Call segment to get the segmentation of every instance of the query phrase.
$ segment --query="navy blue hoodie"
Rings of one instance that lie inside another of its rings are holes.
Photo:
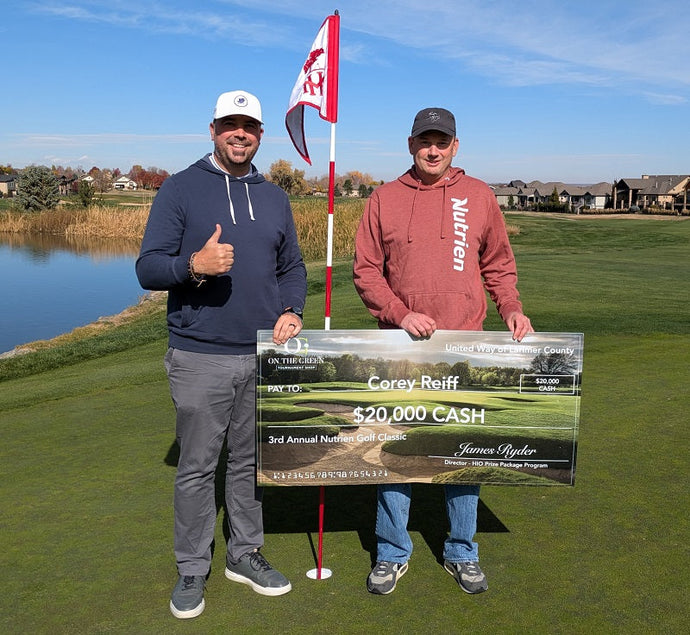
[[[288,197],[282,189],[266,180],[252,164],[250,175],[239,180],[213,166],[208,155],[186,169],[166,179],[153,202],[135,271],[144,289],[168,291],[169,346],[193,352],[220,354],[250,354],[256,351],[256,330],[272,329],[283,310],[289,307],[301,310],[306,298],[306,271],[299,247]],[[216,223],[223,227],[219,242],[232,244],[234,248],[234,264],[226,274],[209,277],[200,287],[191,279],[188,267],[189,255],[201,249],[215,231]]]

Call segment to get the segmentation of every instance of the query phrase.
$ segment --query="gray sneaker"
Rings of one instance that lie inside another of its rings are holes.
[[[446,560],[444,563],[444,567],[447,572],[455,578],[461,588],[466,592],[470,594],[475,594],[483,592],[488,589],[488,584],[486,578],[477,561],[461,562],[450,562]]]
[[[396,586],[397,580],[405,574],[408,569],[408,563],[397,563],[382,561],[378,561],[367,578],[367,590],[374,594],[379,594],[383,595],[392,593]]]
[[[193,618],[201,614],[205,607],[204,592],[205,580],[205,576],[180,576],[173,590],[170,603],[170,610],[175,617],[181,619],[186,619]]]
[[[225,575],[228,579],[248,585],[257,593],[269,596],[279,596],[287,593],[292,589],[291,584],[285,576],[271,566],[258,550],[243,555],[238,562],[234,564],[226,561]]]

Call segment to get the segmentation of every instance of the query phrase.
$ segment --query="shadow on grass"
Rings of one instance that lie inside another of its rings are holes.
[[[266,534],[306,533],[309,537],[315,561],[317,565],[316,547],[319,527],[319,486],[288,487],[284,486],[264,487],[263,501],[264,515],[264,530]],[[373,567],[376,557],[375,523],[376,511],[376,485],[336,486],[325,487],[324,506],[324,534],[329,532],[356,531],[363,549],[369,553]],[[443,545],[447,536],[448,526],[443,488],[437,485],[417,483],[413,485],[411,509],[408,529],[421,535],[439,564],[443,563]],[[229,538],[227,510],[224,499],[225,469],[227,453],[223,450],[215,476],[216,508],[224,514],[223,529],[225,540]],[[510,531],[493,512],[479,499],[477,529],[478,533],[502,533]],[[175,440],[170,447],[164,461],[168,465],[176,468],[179,458],[179,448]]]

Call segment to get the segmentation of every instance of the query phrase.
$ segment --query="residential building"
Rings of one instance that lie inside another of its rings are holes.
[[[77,180],[77,176],[72,176],[68,177],[63,175],[58,178],[58,182],[59,190],[61,196],[66,196],[73,192],[73,185]]]
[[[520,188],[512,185],[507,185],[505,186],[492,186],[499,206],[507,208],[513,207],[513,208],[519,204],[519,196],[521,191]]]
[[[133,180],[126,176],[122,176],[114,181],[113,185],[113,189],[120,190],[137,190],[137,183]]]
[[[533,181],[529,183],[517,180],[504,185],[492,186],[499,205],[503,207],[508,207],[512,196],[512,204],[519,209],[527,209],[550,202],[555,189],[560,203],[567,206],[571,210],[579,213],[582,209],[589,209],[602,210],[609,206],[611,201],[611,183],[602,182],[592,185],[573,185],[560,182],[549,182]]]
[[[690,175],[642,175],[642,178],[625,178],[614,183],[612,191],[613,197],[613,206],[615,210],[626,209],[631,210],[657,208],[682,212],[688,212],[688,189],[690,189]]]
[[[15,195],[17,187],[17,175],[0,174],[0,196],[11,197]]]

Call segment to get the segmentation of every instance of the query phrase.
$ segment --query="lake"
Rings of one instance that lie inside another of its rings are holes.
[[[2,277],[3,309],[0,313],[0,353],[6,352],[23,343],[51,338],[92,322],[103,316],[113,315],[138,302],[146,292],[140,287],[134,271],[134,264],[138,251],[138,243],[132,242],[114,241],[34,235],[0,234],[0,273]]]

